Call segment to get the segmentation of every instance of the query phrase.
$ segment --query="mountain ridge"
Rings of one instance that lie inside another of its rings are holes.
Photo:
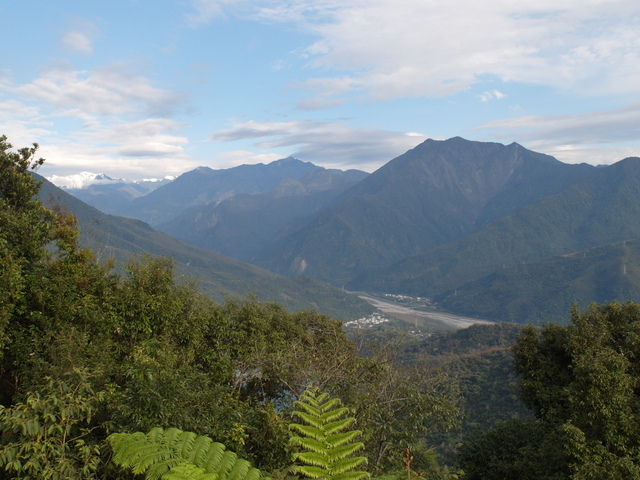
[[[195,280],[202,291],[218,302],[229,296],[241,297],[253,293],[260,301],[276,301],[293,310],[314,309],[327,315],[346,320],[368,315],[372,309],[368,304],[355,296],[308,277],[289,278],[280,276],[256,266],[238,261],[217,253],[190,245],[156,230],[140,220],[105,214],[60,189],[39,176],[43,181],[39,196],[48,207],[56,206],[71,213],[76,217],[80,231],[82,244],[91,248],[99,262],[113,258],[120,269],[134,255],[149,255],[169,257],[175,261],[175,274]]]
[[[444,141],[428,140],[392,160],[347,191],[333,205],[318,213],[305,227],[276,239],[257,256],[256,264],[283,274],[309,274],[340,286],[370,268],[426,252],[469,235],[496,217],[550,194],[594,173],[597,168],[587,165],[567,165],[549,156],[529,151],[515,143],[509,146],[493,143],[473,142],[457,137]],[[527,171],[534,171],[533,186],[524,189],[522,185]]]
[[[394,264],[378,267],[353,280],[348,286],[353,289],[366,288],[377,290],[381,288],[430,296],[455,288],[465,282],[479,278],[501,267],[539,260],[552,255],[565,254],[640,236],[640,158],[631,157],[603,169],[598,169],[595,175],[588,177],[557,194],[546,197],[490,224],[480,231],[458,241],[439,247],[426,254],[405,258]],[[620,189],[627,190],[620,195]]]

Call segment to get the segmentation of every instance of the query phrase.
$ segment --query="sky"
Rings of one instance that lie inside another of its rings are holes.
[[[365,0],[131,0],[90,1],[60,0],[0,0],[0,130],[16,148],[37,142],[46,161],[39,173],[46,176],[93,172],[133,180],[179,174],[200,166],[227,168],[241,164],[266,163],[289,156],[329,168],[373,170],[429,138],[443,140],[457,135],[472,140],[518,144],[568,163],[610,164],[629,156],[640,156],[640,2],[636,0]]]

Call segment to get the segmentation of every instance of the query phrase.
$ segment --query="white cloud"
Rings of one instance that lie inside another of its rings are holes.
[[[69,63],[58,63],[44,72],[41,76],[30,83],[14,88],[17,93],[24,96],[44,101],[59,109],[65,109],[71,112],[75,111],[87,114],[114,115],[135,113],[153,116],[167,114],[177,108],[185,100],[180,93],[154,87],[148,79],[137,74],[135,68],[129,64],[117,64],[99,68],[89,72],[75,70]]]
[[[503,93],[497,90],[493,90],[491,91],[486,91],[479,95],[480,101],[485,102],[491,101],[492,100],[498,100],[502,99],[506,97],[506,94]]]
[[[572,115],[550,115],[524,116],[492,122],[478,128],[489,133],[492,138],[501,140],[515,139],[529,148],[555,156],[559,159],[571,163],[585,162],[593,164],[609,164],[628,156],[640,156],[640,102],[623,108]]]
[[[80,130],[66,136],[59,136],[51,141],[42,141],[41,155],[48,160],[42,169],[48,175],[66,175],[90,168],[93,172],[104,172],[110,176],[135,180],[149,177],[179,174],[195,167],[184,150],[189,141],[186,137],[179,135],[181,125],[170,120],[158,118],[131,122],[116,122],[112,124],[98,124],[89,129]]]
[[[11,99],[4,102],[0,102],[0,119],[4,118],[8,119],[27,118],[31,118],[36,117],[39,113],[38,109],[32,106],[28,106],[16,100]]]
[[[282,156],[274,153],[257,153],[245,150],[234,150],[224,152],[218,155],[219,160],[221,160],[221,164],[216,167],[219,168],[229,168],[245,164],[255,164],[260,163],[267,164],[282,158]]]
[[[90,135],[91,139],[97,142],[112,146],[107,148],[111,153],[125,157],[142,158],[149,157],[157,160],[158,158],[179,156],[183,154],[183,147],[188,144],[188,138],[174,134],[180,129],[181,125],[171,120],[162,118],[156,118],[133,122],[120,123],[101,129]]]
[[[363,95],[372,100],[389,100],[405,97],[442,97],[455,94],[488,76],[502,80],[544,85],[584,95],[637,95],[640,91],[640,3],[635,0],[541,0],[535,2],[456,0],[354,0],[347,2],[332,0],[280,0],[246,1],[235,0],[235,14],[256,20],[275,22],[290,22],[317,35],[319,39],[304,50],[310,66],[332,73],[311,78],[299,85],[308,87],[315,98],[300,104],[304,108],[317,108],[344,103],[346,94]],[[212,8],[226,2],[203,2]]]
[[[251,121],[235,124],[229,129],[214,132],[211,136],[211,141],[226,142],[245,140],[255,141],[255,146],[264,150],[287,150],[292,155],[304,161],[310,161],[319,165],[341,168],[357,168],[371,171],[423,141],[425,137],[414,132],[408,133],[371,129],[355,128],[338,122],[299,121],[273,122],[260,122]]]
[[[189,13],[186,17],[188,22],[191,27],[197,27],[208,23],[213,20],[213,19],[224,15],[225,6],[241,3],[241,0],[191,0],[192,5],[195,10],[195,13]]]
[[[93,42],[87,34],[81,32],[75,31],[74,32],[70,32],[64,35],[61,41],[64,47],[68,49],[77,53],[86,54],[91,54],[93,51]]]
[[[11,142],[17,145],[29,144],[35,141],[41,144],[41,155],[48,160],[42,169],[52,174],[66,174],[89,168],[125,178],[135,179],[158,175],[179,174],[193,166],[184,150],[189,141],[181,132],[185,126],[167,117],[185,102],[183,96],[178,92],[158,88],[129,64],[110,65],[90,71],[81,71],[66,63],[57,63],[43,72],[33,81],[19,86],[5,81],[0,88],[8,99],[0,99],[0,132],[7,134]]]
[[[86,55],[93,54],[93,43],[99,31],[95,24],[86,20],[76,20],[72,28],[71,28],[62,36],[61,41],[63,48],[71,52]]]

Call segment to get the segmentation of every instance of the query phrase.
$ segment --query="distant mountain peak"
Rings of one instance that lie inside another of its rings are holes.
[[[64,176],[54,175],[45,178],[58,187],[66,189],[83,189],[95,184],[106,184],[123,182],[126,180],[112,178],[103,173],[81,172],[81,173]]]
[[[120,178],[113,178],[103,173],[81,172],[81,173],[64,176],[54,175],[45,178],[60,188],[67,190],[75,190],[86,189],[92,186],[97,185],[128,184],[137,184],[141,185],[145,184],[164,183],[171,181],[176,177],[168,175],[162,178],[147,178],[132,181]]]
[[[292,156],[291,156],[271,162],[270,165],[281,165],[297,163],[304,164],[310,164],[310,162],[304,162]]]

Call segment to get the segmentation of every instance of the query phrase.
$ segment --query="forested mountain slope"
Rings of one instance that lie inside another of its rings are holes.
[[[119,265],[123,265],[133,254],[171,257],[175,262],[177,272],[197,281],[201,290],[217,301],[229,295],[244,296],[248,293],[254,294],[262,301],[276,301],[294,310],[312,308],[336,318],[349,319],[368,314],[371,310],[370,306],[355,296],[308,277],[283,277],[250,264],[243,263],[220,254],[195,247],[158,231],[141,221],[102,213],[45,181],[41,190],[41,197],[48,206],[58,205],[76,216],[80,228],[82,242],[93,249],[99,260],[114,258]]]
[[[158,226],[159,230],[197,246],[218,252],[243,261],[251,261],[257,252],[278,233],[292,223],[303,222],[320,209],[328,205],[346,189],[366,177],[367,173],[356,170],[343,171],[319,168],[312,171],[299,180],[288,178],[282,181],[267,193],[251,195],[247,194],[237,194],[228,199],[201,206],[191,207],[174,219]]]
[[[303,228],[275,238],[256,258],[256,263],[277,272],[289,274],[304,273],[341,285],[370,268],[429,251],[472,234],[488,222],[544,197],[561,191],[568,186],[593,174],[598,169],[587,165],[566,165],[548,156],[529,151],[516,143],[506,146],[494,143],[471,142],[457,137],[444,141],[429,140],[393,160],[344,193],[336,204],[319,213]]]
[[[183,174],[171,182],[144,196],[134,199],[116,214],[142,220],[153,226],[169,221],[189,207],[217,202],[240,193],[254,194],[268,192],[284,179],[301,179],[307,174],[320,168],[310,163],[291,158],[286,158],[269,164],[243,165],[237,167],[216,170],[206,167],[201,167]]]
[[[435,301],[444,308],[462,314],[500,321],[541,324],[549,322],[564,324],[569,320],[566,314],[575,303],[583,310],[591,303],[608,303],[616,300],[621,302],[640,300],[640,240],[635,239],[564,255],[554,256],[537,262],[517,265],[496,271],[487,276],[468,283],[435,297]]]
[[[494,222],[472,235],[433,250],[426,254],[410,257],[389,265],[371,270],[349,284],[349,288],[433,296],[455,288],[507,266],[540,260],[553,255],[566,254],[597,246],[640,237],[640,158],[628,158],[608,167],[599,169],[596,173],[559,193],[545,198]]]

